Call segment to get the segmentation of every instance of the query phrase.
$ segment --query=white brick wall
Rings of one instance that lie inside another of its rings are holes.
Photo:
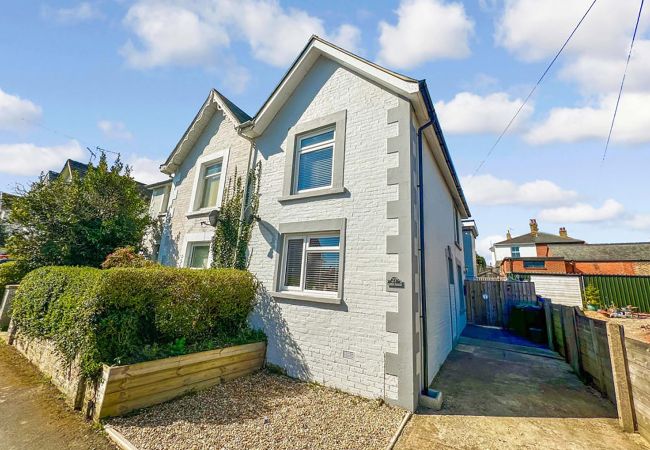
[[[397,385],[394,377],[384,376],[384,352],[397,352],[397,335],[385,331],[385,312],[397,310],[397,294],[385,292],[386,271],[397,271],[397,255],[386,255],[386,236],[396,234],[396,220],[386,220],[386,201],[397,199],[397,186],[386,186],[386,168],[395,165],[395,159],[386,152],[386,139],[396,134],[396,127],[387,125],[387,110],[397,105],[397,99],[393,95],[330,61],[321,58],[296,90],[257,143],[262,159],[261,203],[259,212],[262,222],[256,229],[251,242],[252,256],[250,268],[269,290],[273,290],[274,269],[277,256],[277,228],[280,223],[335,218],[347,218],[343,304],[339,306],[326,306],[309,302],[273,301],[267,295],[263,299],[252,322],[264,327],[269,337],[268,362],[285,367],[291,375],[315,381],[368,397],[397,398]],[[282,194],[287,130],[297,123],[317,118],[347,109],[347,129],[344,174],[344,185],[350,192],[349,196],[281,204],[276,200]],[[353,359],[343,358],[343,351],[354,352]]]
[[[184,246],[185,239],[188,234],[196,235],[202,233],[205,240],[210,240],[214,232],[213,228],[200,224],[207,221],[207,216],[187,218],[187,214],[189,210],[194,183],[197,159],[204,155],[229,149],[227,173],[222,175],[221,182],[228,183],[229,178],[233,176],[236,168],[238,175],[244,177],[246,173],[250,145],[248,141],[237,134],[233,124],[221,111],[217,111],[209,122],[174,176],[168,215],[170,239],[163,238],[160,252],[163,264],[179,266],[183,264],[186,250]]]

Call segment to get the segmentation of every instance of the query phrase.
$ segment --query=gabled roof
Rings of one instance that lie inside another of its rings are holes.
[[[430,143],[436,160],[442,169],[443,177],[448,185],[463,217],[470,217],[470,212],[460,182],[454,167],[425,81],[412,78],[387,69],[337,46],[315,35],[310,38],[307,44],[252,120],[241,125],[241,133],[251,138],[260,136],[292,94],[307,73],[320,57],[327,57],[349,70],[362,76],[390,91],[409,100],[421,124],[431,122],[433,126],[427,127],[422,133]]]
[[[576,261],[650,261],[650,242],[640,242],[636,243],[622,243],[598,244],[568,245],[570,246],[550,244],[549,247],[550,255],[555,256],[562,257],[567,260]]]
[[[563,237],[561,236],[543,232],[538,232],[536,236],[531,233],[529,233],[522,235],[493,244],[496,246],[501,246],[521,244],[584,244],[585,241],[568,237]]]
[[[61,174],[67,169],[71,175],[73,171],[79,172],[77,173],[82,177],[87,173],[88,169],[88,165],[71,159],[67,159],[61,171],[57,176]]]
[[[215,89],[212,89],[195,117],[165,162],[160,166],[161,172],[171,175],[176,171],[206,126],[217,111],[223,111],[226,116],[233,122],[233,126],[237,127],[243,123],[251,120],[251,117],[238,107],[231,101]]]

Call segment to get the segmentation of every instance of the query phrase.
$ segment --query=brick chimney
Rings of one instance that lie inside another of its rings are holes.
[[[538,226],[536,220],[537,219],[530,219],[530,223],[529,223],[531,235],[533,236],[537,236],[538,234]]]
[[[559,235],[562,237],[567,238],[568,236],[568,235],[567,231],[565,227],[560,227],[559,230]]]

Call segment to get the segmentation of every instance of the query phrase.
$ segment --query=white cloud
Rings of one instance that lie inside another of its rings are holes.
[[[557,52],[586,10],[590,2],[583,0],[510,0],[505,3],[503,14],[498,21],[495,37],[497,43],[526,61],[536,61],[551,57]],[[638,1],[602,0],[595,5],[574,36],[565,51],[569,53],[578,54],[587,53],[593,55],[625,56],[631,36],[631,25],[638,12]],[[650,17],[645,16],[641,21],[640,30],[641,35],[650,26]]]
[[[49,6],[44,6],[41,11],[44,18],[52,19],[57,22],[63,24],[79,23],[96,19],[103,17],[103,15],[97,6],[87,2],[82,2],[76,5],[66,8],[53,8]]]
[[[85,150],[80,146],[78,142],[73,140],[61,145],[44,147],[29,143],[7,144],[0,144],[0,160],[3,162],[0,165],[0,172],[21,176],[34,176],[49,170],[59,171],[67,158],[78,159],[85,157]]]
[[[133,138],[132,133],[128,130],[123,122],[115,121],[104,120],[100,120],[97,125],[102,132],[105,136],[111,139],[124,140],[129,140]]]
[[[481,205],[549,205],[568,204],[576,200],[578,194],[574,191],[564,189],[549,180],[537,180],[520,184],[504,179],[500,179],[492,175],[465,176],[461,179],[464,192],[470,203]]]
[[[603,55],[596,52],[586,52],[572,59],[561,69],[560,75],[562,79],[575,82],[585,95],[598,94],[604,92],[617,92],[620,85],[627,54],[627,50],[614,55]],[[625,82],[625,93],[650,91],[650,40],[636,39]]]
[[[12,131],[26,128],[30,123],[40,119],[42,112],[41,107],[28,100],[7,93],[0,89],[0,129]]]
[[[502,241],[506,239],[505,235],[500,235],[496,234],[483,237],[479,237],[476,241],[476,250],[477,254],[481,255],[493,264],[494,263],[490,249],[494,243]]]
[[[135,34],[138,42],[129,41],[122,47],[121,52],[131,66],[138,68],[147,68],[166,65],[196,65],[214,67],[221,59],[223,51],[229,47],[232,41],[238,40],[248,43],[255,58],[275,66],[285,66],[293,60],[312,34],[317,34],[353,51],[357,49],[360,38],[360,30],[349,24],[343,24],[331,33],[327,32],[321,19],[296,8],[284,8],[275,0],[201,0],[176,4],[163,0],[140,0],[130,8],[124,20],[124,25]]]
[[[478,95],[468,92],[460,92],[450,102],[439,101],[434,105],[439,115],[444,130],[448,133],[500,133],[524,101],[520,99],[511,99],[507,93],[499,92],[483,96]],[[533,107],[527,104],[520,113],[514,125],[520,124],[528,118],[533,112]]]
[[[166,174],[161,173],[159,168],[161,163],[162,162],[148,158],[135,155],[131,155],[127,160],[127,164],[132,168],[131,175],[135,180],[142,183],[149,184],[163,180],[167,178]]]
[[[184,6],[177,6],[160,1],[141,1],[130,7],[124,20],[126,27],[136,34],[141,44],[140,49],[130,40],[121,48],[121,53],[130,65],[137,68],[148,68],[170,64],[179,65],[192,65],[213,64],[215,56],[214,52],[215,48],[228,46],[230,42],[229,36],[220,24],[208,22],[198,13]]]
[[[588,139],[606,139],[609,129],[616,102],[616,94],[610,94],[593,105],[572,108],[568,107],[551,109],[547,117],[540,123],[534,126],[525,136],[526,140],[532,144],[544,144],[554,142],[575,142]],[[624,93],[621,100],[614,129],[612,135],[612,142],[631,144],[636,144],[650,141],[650,107],[650,92],[646,93]]]
[[[357,27],[347,24],[343,24],[330,36],[326,31],[321,19],[310,15],[303,10],[292,8],[286,10],[282,8],[278,2],[266,0],[251,0],[236,2],[227,2],[233,9],[230,20],[243,35],[249,44],[255,58],[275,66],[283,67],[294,60],[311,35],[315,34],[330,39],[348,50],[355,51],[359,42],[360,32]]]
[[[444,58],[461,58],[470,55],[469,41],[474,29],[474,23],[467,15],[461,3],[447,3],[441,0],[402,0],[397,11],[398,21],[394,26],[384,21],[379,23],[380,35],[380,45],[379,60],[384,63],[397,68],[410,68],[415,67],[427,61]]]
[[[547,209],[542,210],[539,215],[540,219],[557,223],[597,222],[619,219],[624,213],[624,208],[622,204],[612,199],[607,199],[599,208],[585,203],[578,203],[571,206]]]
[[[626,225],[634,229],[639,230],[650,230],[650,214],[634,214],[626,221]]]

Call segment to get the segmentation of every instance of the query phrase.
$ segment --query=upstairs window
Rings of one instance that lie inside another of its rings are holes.
[[[316,234],[303,236],[287,235],[285,241],[282,284],[284,290],[293,291],[301,291],[307,294],[312,293],[321,294],[336,294],[339,290],[339,274],[341,255],[339,234]]]
[[[222,178],[227,172],[227,165],[229,150],[209,153],[198,158],[194,168],[194,181],[191,199],[188,211],[188,216],[196,215],[207,214],[212,210],[219,207],[221,203],[224,191],[224,184]]]
[[[460,246],[461,227],[460,222],[460,216],[458,211],[456,207],[454,207],[454,240],[457,245]]]
[[[203,183],[203,189],[200,207],[205,208],[216,206],[221,174],[222,163],[217,163],[216,164],[210,165],[205,168]]]
[[[344,194],[346,191],[343,185],[344,171],[346,124],[347,112],[344,110],[311,120],[298,123],[289,130],[287,136],[285,168],[282,195],[278,200],[282,203],[311,198]]]
[[[304,135],[298,138],[298,157],[297,170],[295,184],[295,192],[299,193],[316,189],[327,188],[332,187],[333,159],[335,143],[335,130],[331,128]]]
[[[155,218],[155,217],[166,212],[168,204],[170,186],[162,186],[152,190],[151,202],[150,207],[150,215]]]
[[[514,258],[519,258],[520,256],[520,249],[518,246],[515,246],[511,247],[511,257]]]

